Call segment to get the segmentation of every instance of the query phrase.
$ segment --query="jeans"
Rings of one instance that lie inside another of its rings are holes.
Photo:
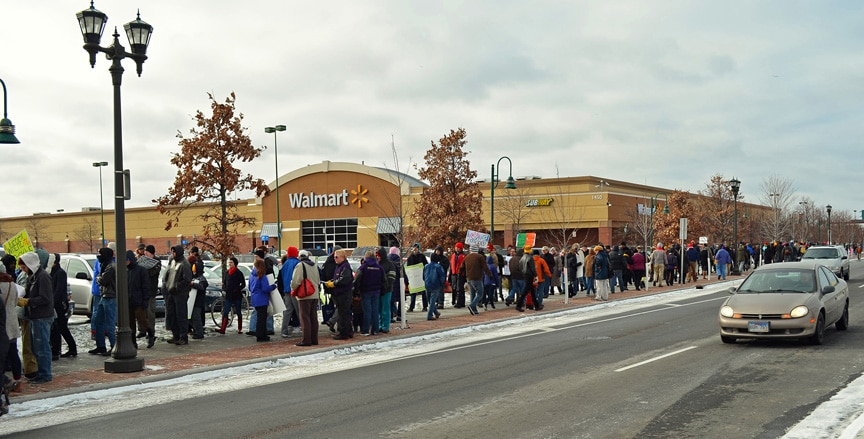
[[[363,311],[363,318],[361,326],[361,333],[368,334],[377,334],[379,331],[379,320],[380,294],[377,290],[372,293],[361,293],[361,300]]]
[[[389,332],[390,328],[391,318],[391,308],[392,310],[391,300],[392,292],[387,292],[387,293],[380,295],[379,312],[379,328],[385,332]]]
[[[491,304],[494,308],[494,303],[496,300],[496,294],[497,286],[493,284],[484,284],[485,295],[484,304],[488,306]]]
[[[426,288],[429,295],[429,304],[427,316],[427,320],[435,318],[433,316],[440,314],[437,310],[438,300],[443,294],[443,287],[435,288]]]
[[[470,302],[469,307],[473,312],[477,313],[477,306],[480,301],[484,296],[484,292],[482,280],[468,280],[468,284],[470,288]]]
[[[52,360],[50,341],[50,331],[54,319],[53,316],[47,318],[30,320],[31,342],[31,347],[38,364],[37,379],[44,379],[49,381],[53,379],[51,366]]]
[[[613,270],[613,275],[610,280],[610,291],[614,293],[616,285],[623,292],[625,285],[623,281],[623,270]]]
[[[717,264],[716,270],[717,269],[718,278],[721,279],[725,280],[726,278],[727,268],[727,264]]]
[[[521,294],[525,287],[525,279],[511,279],[510,284],[510,290],[507,299],[510,301],[512,301]]]
[[[295,331],[298,326],[293,325],[292,323],[296,323],[300,316],[300,312],[299,303],[296,297],[292,296],[288,293],[283,294],[283,301],[286,308],[282,315],[281,335],[288,335],[288,328],[293,327]],[[273,323],[272,322],[272,316],[267,319],[270,323],[270,329],[272,330]],[[294,316],[298,316],[295,319]]]
[[[534,296],[537,297],[537,302],[536,300],[535,305],[542,305],[543,298],[549,295],[551,283],[551,278],[547,278],[542,281],[538,283],[537,294]]]
[[[103,297],[99,302],[99,306],[95,308],[92,317],[95,322],[96,346],[100,348],[105,348],[105,336],[107,335],[111,347],[114,347],[116,340],[117,312],[117,307],[116,298],[109,298]]]
[[[594,278],[592,277],[585,277],[585,283],[586,291],[587,291],[586,295],[591,295],[592,293],[596,293],[596,291],[594,287]]]

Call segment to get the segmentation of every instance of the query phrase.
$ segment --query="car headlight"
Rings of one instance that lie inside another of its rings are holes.
[[[720,315],[727,318],[732,318],[734,314],[734,312],[731,306],[726,305],[726,306],[721,307],[720,311]]]
[[[796,307],[790,312],[790,316],[793,318],[799,318],[808,315],[809,311],[810,310],[806,307],[808,306],[801,305]]]

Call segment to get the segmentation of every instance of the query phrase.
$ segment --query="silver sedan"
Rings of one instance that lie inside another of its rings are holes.
[[[825,328],[833,324],[839,330],[847,330],[849,321],[849,297],[847,283],[817,261],[804,261],[763,265],[749,275],[738,288],[730,288],[731,295],[722,305],[719,313],[720,339],[725,343],[733,343],[738,339],[798,339],[807,340],[814,344],[823,344]]]

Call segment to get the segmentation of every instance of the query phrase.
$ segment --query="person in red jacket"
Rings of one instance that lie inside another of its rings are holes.
[[[464,247],[462,243],[457,242],[454,247],[454,251],[450,258],[448,277],[450,281],[452,289],[452,297],[451,302],[455,308],[461,308],[465,307],[465,287],[466,279],[464,275],[460,273],[465,258]]]
[[[537,281],[538,285],[546,285],[545,281],[551,278],[552,274],[548,264],[542,256],[536,254],[532,257],[534,258],[537,275]],[[534,302],[535,310],[540,311],[543,307],[542,303],[544,296],[544,289],[539,287],[535,290],[534,297]]]

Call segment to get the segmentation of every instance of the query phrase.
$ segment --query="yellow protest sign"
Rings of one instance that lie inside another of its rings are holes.
[[[35,249],[33,246],[28,234],[26,230],[23,230],[5,242],[3,244],[4,251],[8,254],[13,256],[17,259],[21,255],[25,253],[34,251]]]

